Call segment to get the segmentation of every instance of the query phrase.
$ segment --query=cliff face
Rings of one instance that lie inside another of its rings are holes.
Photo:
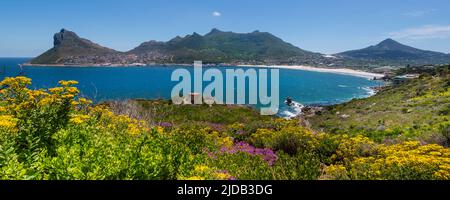
[[[59,32],[54,35],[54,47],[31,61],[32,64],[62,64],[66,59],[70,58],[79,57],[84,57],[101,56],[117,54],[120,52],[98,45],[86,39],[80,38],[76,33],[63,29]]]

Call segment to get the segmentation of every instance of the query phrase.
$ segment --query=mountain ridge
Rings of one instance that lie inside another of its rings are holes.
[[[443,53],[434,51],[423,50],[406,45],[400,43],[390,38],[384,40],[376,45],[370,46],[362,49],[347,51],[335,54],[344,58],[356,59],[369,62],[387,63],[391,63],[401,65],[406,65],[410,64],[415,65],[438,64],[445,64],[450,62],[450,54]]]
[[[236,33],[229,31],[224,31],[214,28],[203,36],[195,32],[184,36],[177,36],[165,42],[152,40],[142,43],[138,46],[128,51],[122,52],[101,46],[89,40],[80,37],[74,32],[63,29],[54,35],[54,46],[43,54],[31,60],[30,64],[44,65],[49,64],[74,65],[107,65],[111,64],[122,65],[128,65],[137,63],[148,64],[164,64],[169,63],[190,64],[197,60],[201,60],[205,63],[218,64],[241,64],[264,65],[306,65],[324,67],[345,67],[359,69],[370,69],[379,66],[403,66],[410,65],[445,64],[450,63],[450,54],[424,50],[405,45],[389,38],[377,44],[361,49],[342,52],[330,56],[305,50],[293,45],[270,33],[257,30],[249,33]]]
[[[166,53],[170,54],[174,56],[174,61],[183,63],[187,62],[191,62],[196,59],[200,59],[206,62],[217,62],[221,63],[225,62],[246,61],[262,61],[288,59],[293,57],[306,55],[311,56],[319,56],[319,54],[303,50],[269,33],[256,31],[249,33],[243,33],[225,32],[215,28],[203,36],[195,32],[183,37],[178,36],[166,42],[157,42],[153,41],[145,42],[133,49],[127,52],[133,54],[143,54],[154,51]]]

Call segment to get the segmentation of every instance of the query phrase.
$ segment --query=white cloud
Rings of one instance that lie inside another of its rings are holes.
[[[388,34],[389,36],[390,37],[398,39],[410,39],[419,40],[424,39],[445,38],[450,37],[450,25],[425,25],[425,26],[413,28],[406,29],[399,31],[392,32]]]
[[[414,17],[422,17],[433,13],[437,11],[437,9],[432,9],[428,10],[423,10],[408,12],[402,14],[403,16]]]
[[[215,17],[220,17],[221,15],[221,13],[217,11],[215,11],[211,14]]]

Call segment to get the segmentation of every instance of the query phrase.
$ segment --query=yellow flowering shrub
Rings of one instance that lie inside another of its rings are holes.
[[[336,173],[336,166],[331,165],[325,168],[323,177],[334,179],[341,179],[346,167],[345,174],[352,179],[370,179],[403,180],[407,179],[414,180],[424,180],[433,179],[450,180],[450,149],[434,144],[422,145],[417,141],[409,141],[403,143],[391,145],[379,145],[375,146],[377,152],[370,155],[358,155],[351,160],[340,167],[339,173]]]
[[[446,180],[450,179],[450,152],[448,148],[434,144],[421,145],[418,141],[410,141],[392,145],[378,144],[366,137],[360,136],[334,135],[315,132],[302,126],[295,120],[274,119],[266,124],[258,124],[250,128],[241,122],[229,124],[225,131],[194,123],[183,126],[150,126],[148,122],[113,113],[107,106],[93,106],[90,100],[78,97],[79,91],[76,87],[77,81],[60,81],[56,88],[33,90],[29,88],[31,80],[25,77],[5,78],[0,84],[0,179],[89,179],[145,179],[231,180],[236,178],[249,179],[419,179],[433,179]],[[444,122],[440,131],[448,133],[448,122]],[[445,91],[438,95],[448,95]]]
[[[164,133],[164,128],[160,126],[156,126],[158,127],[155,127],[157,133],[162,134]]]
[[[232,138],[230,137],[218,137],[217,140],[217,146],[220,147],[231,148],[233,146],[234,142]]]
[[[346,167],[342,165],[329,165],[331,166],[326,166],[323,170],[323,175],[318,179],[325,180],[348,180],[350,179],[348,176]]]
[[[17,119],[10,115],[0,115],[0,129],[2,129],[6,131],[10,131],[15,129],[16,127]]]
[[[350,137],[346,135],[344,135],[338,140],[340,141],[335,155],[334,154],[332,158],[336,161],[339,162],[345,162],[350,161],[357,157],[364,156],[368,156],[374,154],[376,149],[376,144],[368,138],[361,135],[357,135],[356,137]]]
[[[193,181],[205,180],[205,178],[198,176],[191,176],[193,177],[183,178],[181,179],[186,180],[195,180]]]
[[[81,124],[85,122],[90,119],[90,116],[89,115],[77,114],[75,115],[73,115],[70,119],[69,121],[72,123],[77,124]]]
[[[263,147],[272,148],[275,150],[282,150],[289,154],[296,154],[297,151],[313,151],[319,145],[321,134],[317,134],[312,131],[300,126],[296,125],[289,121],[285,121],[283,126],[278,126],[275,130],[267,129],[259,129],[252,135],[250,139],[251,143],[258,147]]]
[[[114,131],[127,130],[125,132],[132,136],[136,136],[150,131],[146,122],[140,120],[134,119],[124,115],[116,115],[112,112],[105,106],[97,106],[89,108],[89,112],[91,117],[99,119],[97,123],[102,124],[98,128],[103,131],[108,132]],[[155,131],[159,133],[163,133],[163,129],[161,127],[154,127]],[[81,99],[80,103],[89,104],[92,102]],[[85,117],[88,119],[90,117]]]
[[[170,145],[166,138],[154,139],[149,133],[162,131],[151,129],[145,122],[133,119],[127,116],[116,115],[103,106],[91,107],[92,101],[82,98],[78,98],[79,91],[75,86],[77,81],[60,81],[58,87],[47,89],[32,90],[28,88],[32,81],[24,76],[14,78],[7,78],[0,82],[0,179],[110,179],[114,177],[118,179],[152,179],[176,177],[176,167],[163,162],[184,163],[176,160],[184,158],[180,156],[175,156],[171,153],[190,152]]]
[[[180,179],[187,180],[234,180],[235,178],[231,175],[230,175],[228,171],[224,170],[219,170],[213,167],[211,167],[204,165],[196,165],[193,170],[191,175],[187,177],[180,177]]]
[[[21,76],[17,77],[7,77],[2,81],[0,82],[0,86],[5,86],[9,87],[13,89],[18,89],[22,88],[31,84],[31,79]]]

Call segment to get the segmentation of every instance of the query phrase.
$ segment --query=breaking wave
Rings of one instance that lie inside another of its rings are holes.
[[[293,101],[291,104],[292,105],[287,105],[282,109],[284,109],[281,113],[280,111],[280,116],[286,119],[291,119],[296,117],[301,114],[303,109],[305,106],[298,102]]]

